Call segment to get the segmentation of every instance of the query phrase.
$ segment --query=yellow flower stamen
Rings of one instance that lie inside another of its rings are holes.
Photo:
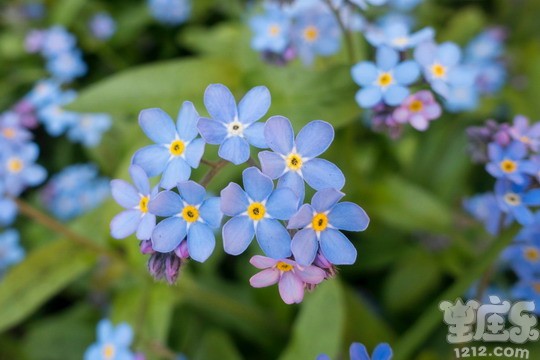
[[[538,250],[535,248],[529,247],[525,249],[524,254],[525,257],[528,261],[535,262],[539,260],[540,260],[540,254]]]
[[[185,206],[182,212],[182,216],[186,222],[192,223],[193,222],[197,221],[199,217],[199,212],[197,208],[191,205]]]
[[[7,170],[13,173],[19,173],[23,168],[23,162],[18,158],[14,157],[14,158],[9,159],[7,163]]]
[[[179,140],[174,140],[170,145],[169,150],[172,156],[179,156],[183,154],[185,149],[185,145],[183,141]]]
[[[256,221],[261,220],[264,216],[266,212],[265,206],[262,203],[256,202],[250,204],[247,211],[248,215],[251,219]]]
[[[293,270],[293,266],[285,262],[281,261],[280,261],[276,264],[276,268],[281,271],[286,272]]]
[[[281,28],[280,26],[276,24],[271,24],[273,25],[269,26],[268,31],[270,35],[270,36],[274,37],[279,35],[281,32]]]
[[[303,36],[304,34],[304,39],[309,42],[314,42],[319,36],[319,32],[317,28],[316,27],[311,25],[312,26],[307,26],[304,30]]]
[[[511,160],[506,159],[500,162],[500,167],[503,172],[508,173],[512,173],[516,171],[517,169],[517,163]]]
[[[377,80],[377,84],[382,87],[386,87],[392,84],[393,83],[393,79],[392,75],[388,72],[384,72],[380,74]]]
[[[110,359],[114,358],[115,352],[116,352],[115,349],[114,345],[110,344],[108,344],[104,346],[103,351],[103,355],[104,359]]]
[[[146,213],[148,212],[148,207],[149,197],[145,196],[142,196],[139,203],[139,208],[141,212]]]
[[[409,105],[409,110],[412,112],[420,112],[423,108],[423,103],[419,100],[413,100]]]
[[[326,214],[322,213],[318,213],[313,217],[312,222],[312,226],[315,231],[323,231],[327,228],[328,224],[328,218]]]
[[[303,163],[301,156],[295,153],[292,153],[287,156],[286,160],[286,164],[289,169],[295,171],[299,170],[302,167]]]
[[[431,66],[431,71],[434,77],[438,78],[442,78],[446,76],[447,68],[444,66],[440,64],[436,63]]]

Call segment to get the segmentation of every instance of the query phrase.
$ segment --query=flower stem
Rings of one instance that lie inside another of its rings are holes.
[[[337,21],[344,38],[347,50],[348,58],[351,65],[355,65],[356,61],[354,53],[354,44],[351,32],[347,29],[339,13],[339,9],[335,8],[330,0],[325,0],[327,5],[333,13]]]
[[[220,161],[214,164],[213,166],[211,165],[210,164],[211,168],[205,175],[202,179],[200,183],[203,187],[206,187],[210,182],[221,170],[224,167],[228,164],[228,161],[224,160],[220,160]]]

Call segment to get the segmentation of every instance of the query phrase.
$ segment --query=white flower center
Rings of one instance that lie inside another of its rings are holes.
[[[227,125],[227,131],[229,136],[243,136],[244,126],[242,123],[237,120],[236,120],[228,124]]]

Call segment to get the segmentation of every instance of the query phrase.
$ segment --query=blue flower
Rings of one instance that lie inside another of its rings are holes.
[[[458,83],[447,85],[445,92],[445,100],[444,105],[447,110],[453,113],[473,110],[478,106],[479,96],[477,86],[474,84],[469,84],[470,79],[475,79],[472,68],[470,73],[465,72],[461,73],[465,83]],[[454,78],[458,80],[458,77]]]
[[[15,112],[7,111],[9,112],[0,113],[0,140],[4,140],[11,143],[22,143],[27,141],[32,138],[32,134],[25,128],[21,126],[19,116]]]
[[[150,177],[156,176],[163,173],[160,182],[160,186],[168,190],[176,186],[179,182],[189,180],[191,173],[191,168],[197,168],[204,152],[205,143],[198,135],[196,126],[199,116],[192,103],[185,101],[182,106],[177,118],[176,127],[171,118],[161,109],[147,109],[140,112],[139,123],[145,134],[157,144],[138,149],[133,158],[133,163],[142,167]]]
[[[57,97],[52,101],[40,107],[37,113],[39,119],[44,126],[46,131],[52,136],[58,136],[64,133],[69,128],[75,124],[78,120],[80,114],[70,111],[63,110],[61,106],[71,103],[77,96],[76,92],[72,91],[67,91],[57,95]]]
[[[5,186],[1,178],[0,181],[0,226],[6,226],[11,225],[14,221],[17,215],[18,210],[16,203],[12,200],[10,196],[7,196]]]
[[[488,62],[499,57],[503,54],[504,48],[502,40],[504,33],[501,29],[493,28],[482,32],[469,42],[465,49],[465,54],[468,62],[479,63]]]
[[[224,214],[232,217],[224,226],[222,232],[225,252],[232,255],[239,255],[245,251],[255,236],[261,248],[267,256],[276,259],[288,258],[291,254],[290,243],[290,235],[279,220],[287,220],[293,215],[297,208],[298,198],[291,189],[287,188],[274,189],[274,185],[271,179],[253,166],[243,171],[242,177],[245,191],[236,183],[231,183],[221,191],[221,209]]]
[[[205,262],[215,249],[215,237],[212,229],[219,228],[223,216],[220,210],[220,197],[213,197],[206,199],[206,192],[204,187],[192,181],[178,183],[179,195],[171,191],[165,191],[158,194],[149,204],[149,209],[151,213],[167,218],[157,225],[151,236],[152,246],[155,251],[165,253],[170,252],[177,248],[185,238],[190,256],[196,261]]]
[[[45,57],[54,57],[63,53],[71,50],[75,48],[76,44],[76,40],[74,36],[70,33],[62,26],[54,26],[46,31],[45,37],[41,49],[42,52]]]
[[[115,216],[110,223],[111,236],[117,239],[124,238],[136,232],[136,237],[140,240],[149,240],[155,226],[156,220],[156,216],[148,211],[148,204],[154,197],[157,193],[157,187],[151,191],[148,177],[142,168],[136,165],[131,165],[129,169],[130,175],[135,185],[135,187],[123,180],[117,179],[111,181],[111,193],[116,202],[126,209],[126,210]]]
[[[264,124],[257,121],[263,117],[270,107],[271,99],[269,90],[263,86],[252,88],[243,98],[237,106],[234,98],[229,89],[221,84],[213,84],[207,87],[204,96],[204,103],[211,118],[200,117],[197,125],[201,135],[208,144],[220,145],[218,153],[220,157],[237,165],[246,162],[250,155],[250,144],[259,148],[267,148],[263,133]]]
[[[25,253],[24,249],[20,246],[19,241],[19,235],[17,231],[13,230],[8,230],[0,234],[0,276],[5,272],[7,268],[23,260]]]
[[[369,355],[366,348],[363,344],[359,343],[352,343],[349,350],[350,360],[389,360],[392,358],[393,354],[391,347],[386,343],[381,343],[376,346],[371,357]],[[329,356],[322,354],[317,357],[317,360],[330,360]]]
[[[486,164],[486,169],[490,174],[496,178],[501,178],[508,179],[515,183],[522,184],[526,182],[527,178],[527,174],[533,175],[537,173],[539,167],[533,161],[523,159],[528,155],[527,147],[522,142],[514,141],[507,146],[503,147],[496,143],[492,143],[488,144],[488,154],[490,162]]]
[[[299,56],[305,64],[309,65],[313,62],[315,55],[328,56],[334,54],[340,49],[341,43],[341,35],[339,25],[332,13],[313,10],[300,14],[296,20],[292,30],[293,34],[293,40]]]
[[[70,82],[86,74],[88,69],[86,64],[82,58],[82,53],[78,50],[72,50],[67,52],[63,52],[49,59],[46,65],[47,70],[52,74],[53,78],[57,79],[62,82]]]
[[[23,99],[27,101],[37,110],[38,110],[47,105],[53,103],[57,103],[59,99],[61,99],[63,95],[61,89],[60,84],[57,80],[48,79],[44,80],[38,81],[31,91]],[[74,97],[75,93],[70,91],[68,93],[70,97]]]
[[[290,220],[287,229],[302,229],[293,236],[291,247],[295,260],[301,265],[307,266],[311,264],[315,258],[320,247],[322,253],[329,262],[336,265],[352,264],[356,261],[357,252],[354,246],[340,230],[351,231],[364,231],[369,223],[369,217],[361,207],[351,202],[337,203],[345,195],[336,189],[328,188],[317,192],[313,197],[311,205],[305,203]]]
[[[289,44],[289,37],[290,19],[281,11],[279,7],[270,7],[265,14],[252,17],[249,22],[250,27],[254,33],[251,45],[256,51],[269,51],[277,53],[283,52]]]
[[[37,145],[33,143],[24,144],[7,147],[0,152],[0,173],[4,179],[5,192],[10,195],[17,196],[28,186],[36,186],[45,180],[46,176],[46,172],[44,168],[39,165],[35,164],[39,154],[39,149]]]
[[[506,223],[501,223],[503,213],[500,208],[494,193],[488,193],[484,194],[480,194],[464,200],[463,205],[466,211],[479,221],[483,223],[488,232],[493,235],[497,235],[501,230],[501,225],[505,226],[509,225],[507,220]]]
[[[267,121],[264,132],[267,143],[274,152],[268,151],[263,151],[258,154],[263,172],[272,179],[279,179],[278,187],[289,187],[297,194],[299,201],[303,201],[305,191],[304,180],[310,186],[316,190],[327,188],[341,189],[345,183],[345,177],[339,168],[331,162],[317,157],[327,150],[334,138],[334,129],[329,123],[319,120],[312,121],[302,128],[295,139],[291,123],[287,118],[280,116],[274,116]]]
[[[402,51],[408,49],[413,48],[422,42],[432,40],[434,36],[434,30],[429,27],[423,29],[413,34],[410,34],[410,28],[403,22],[386,24],[383,28],[368,28],[365,34],[367,40],[375,47],[379,47],[384,45]]]
[[[148,4],[150,8],[152,14],[155,19],[164,24],[173,26],[182,24],[188,19],[191,13],[191,2],[188,0],[148,0]]]
[[[106,40],[113,36],[116,31],[116,22],[108,13],[102,12],[94,15],[91,19],[89,23],[89,27],[93,36],[101,40]]]
[[[399,63],[399,53],[386,46],[382,46],[377,49],[376,58],[376,64],[366,61],[356,64],[352,69],[352,76],[354,81],[363,88],[356,93],[356,100],[359,105],[364,108],[370,108],[382,101],[387,104],[393,106],[399,105],[409,95],[409,91],[406,86],[414,82],[419,75],[419,67],[414,61],[409,60]]]
[[[540,241],[538,238],[533,240],[533,242],[527,242],[515,243],[506,248],[501,255],[501,258],[506,261],[518,276],[521,279],[529,279],[538,278],[540,275]]]
[[[512,289],[511,294],[512,298],[517,299],[534,302],[536,304],[540,303],[540,282],[536,279],[523,279],[516,283]],[[534,312],[536,315],[540,315],[540,307],[536,306]]]
[[[99,144],[103,133],[110,129],[112,124],[110,115],[106,114],[93,114],[78,114],[78,121],[75,122],[68,131],[67,135],[70,140],[77,143],[80,143],[87,147],[93,147]]]
[[[534,223],[534,215],[528,206],[536,206],[540,205],[540,189],[527,190],[527,184],[516,184],[504,179],[499,179],[495,185],[495,191],[500,208],[506,213],[514,218],[522,225],[528,225]]]
[[[133,340],[133,329],[126,323],[122,323],[114,327],[110,320],[104,319],[99,322],[97,328],[97,342],[91,345],[86,351],[84,355],[84,360],[136,360],[135,356],[129,348]]]
[[[505,67],[502,63],[498,62],[488,62],[481,64],[472,64],[473,68],[476,74],[475,86],[480,93],[485,94],[491,94],[496,92],[500,90],[505,83],[507,75],[507,72]]]

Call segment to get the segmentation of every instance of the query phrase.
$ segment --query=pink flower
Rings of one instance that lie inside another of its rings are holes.
[[[282,259],[278,260],[267,257],[257,255],[250,258],[250,263],[257,268],[263,270],[250,278],[250,285],[256,288],[265,287],[278,283],[279,292],[281,297],[286,304],[298,303],[302,302],[306,284],[313,285],[321,283],[326,277],[325,271],[313,265],[305,266],[298,265],[295,261],[288,259]]]
[[[430,121],[437,119],[441,114],[441,107],[435,100],[433,94],[429,91],[423,90],[409,96],[399,107],[394,110],[393,115],[394,120],[399,123],[404,123],[408,122],[416,129],[422,131],[427,129]]]

